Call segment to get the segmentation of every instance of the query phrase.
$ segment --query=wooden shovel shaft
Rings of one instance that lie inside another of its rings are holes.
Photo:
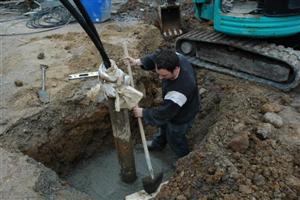
[[[144,149],[145,157],[147,165],[151,178],[154,179],[154,173],[150,157],[148,149],[146,140],[145,135],[145,134],[141,118],[138,118],[139,129],[140,131],[143,147]]]
[[[150,157],[149,151],[147,145],[144,129],[143,124],[141,118],[138,118],[138,121],[139,129],[141,137],[144,150],[146,162],[151,178],[154,179],[154,173]],[[134,83],[133,78],[131,66],[129,62],[127,62],[127,67],[131,82],[131,86],[134,87]],[[123,46],[125,57],[128,57],[128,51],[126,41],[125,43],[124,41]]]
[[[135,84],[134,84],[132,71],[131,66],[129,62],[127,62],[127,70],[129,74],[131,85],[134,89],[135,88]],[[125,41],[123,44],[124,53],[125,57],[128,57],[129,56],[128,51],[127,45]]]

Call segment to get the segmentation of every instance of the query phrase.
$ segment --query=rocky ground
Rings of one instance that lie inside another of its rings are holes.
[[[191,133],[194,146],[193,152],[177,162],[176,172],[169,184],[162,189],[157,199],[299,199],[299,144],[300,140],[299,129],[299,93],[283,93],[272,89],[223,76],[213,74],[209,72],[199,73],[200,86],[206,90],[202,95],[203,99],[203,111],[200,115]]]
[[[77,162],[113,146],[111,128],[107,109],[104,103],[91,102],[86,96],[87,91],[96,84],[97,80],[91,79],[84,81],[69,81],[67,78],[69,74],[87,71],[96,71],[101,61],[95,48],[88,38],[76,23],[55,31],[31,35],[8,37],[1,37],[2,51],[1,72],[0,171],[0,199],[15,199],[26,196],[35,199],[90,199],[87,195],[74,190],[65,182],[60,179],[57,174],[62,177],[68,173]],[[201,69],[197,69],[197,73],[202,101],[202,109],[189,135],[190,145],[193,150],[189,155],[179,160],[174,174],[155,199],[177,200],[192,199],[289,199],[300,200],[300,92],[299,88],[287,93],[268,87]],[[149,24],[157,25],[152,8],[138,1],[133,0],[122,6],[119,13],[113,16],[112,22],[96,25],[109,56],[117,62],[120,68],[124,68],[121,60],[123,53],[121,44],[125,39],[128,43],[130,56],[137,57],[152,51],[160,46],[172,48],[174,44],[174,39],[163,40],[158,29]],[[158,81],[155,74],[134,70],[134,75],[138,89],[144,92],[146,96],[142,103],[143,106],[155,105],[161,101]],[[37,93],[40,88],[40,64],[48,64],[46,89],[50,96],[50,104],[41,104]],[[184,30],[187,31],[196,26],[203,26],[192,15],[192,4],[186,0],[182,8]],[[132,133],[137,136],[137,126],[132,119]],[[14,31],[23,30],[22,24],[13,24]],[[10,24],[4,24],[6,32],[11,31]],[[146,127],[149,134],[154,132],[153,127]]]

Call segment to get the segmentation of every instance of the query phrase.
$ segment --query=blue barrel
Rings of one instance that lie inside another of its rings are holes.
[[[98,22],[102,22],[111,18],[111,0],[81,0],[81,1],[89,15],[92,21],[97,23]]]

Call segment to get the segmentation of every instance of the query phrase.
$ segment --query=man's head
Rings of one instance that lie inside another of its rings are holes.
[[[156,67],[156,71],[159,75],[160,80],[161,79],[174,80],[178,77],[180,70],[179,63],[179,59],[176,53],[172,51],[168,50],[162,50],[157,53],[155,61]]]

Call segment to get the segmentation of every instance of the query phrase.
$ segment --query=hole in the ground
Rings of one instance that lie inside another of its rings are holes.
[[[114,142],[108,109],[105,104],[93,104],[84,99],[85,90],[83,85],[80,90],[75,90],[69,95],[65,94],[64,99],[46,106],[39,112],[30,116],[19,120],[2,135],[0,137],[1,145],[13,149],[18,149],[27,155],[42,163],[56,172],[62,179],[67,181],[73,187],[88,194],[96,199],[122,199],[126,195],[130,194],[142,189],[142,185],[141,178],[149,175],[141,145],[136,144],[140,142],[136,119],[130,118],[132,126],[131,131],[134,136],[134,140],[135,146],[141,146],[135,148],[135,156],[136,170],[138,178],[133,184],[127,184],[122,182],[119,174],[120,168],[116,152],[114,148]],[[172,158],[170,150],[166,150],[161,153],[150,154],[155,172],[164,172],[165,181],[171,174]],[[153,83],[152,86],[146,89],[152,99],[157,98],[151,96],[156,95],[157,90]],[[149,127],[145,127],[147,135],[152,134],[154,130]]]
[[[3,144],[8,146],[12,145],[31,157],[57,172],[63,180],[66,180],[70,185],[79,190],[86,193],[95,199],[103,200],[110,199],[121,199],[130,194],[142,189],[142,178],[149,175],[144,156],[142,145],[136,144],[135,155],[136,170],[138,179],[132,184],[123,183],[120,176],[120,168],[116,151],[114,148],[114,141],[107,107],[104,105],[98,106],[96,110],[89,109],[69,104],[67,107],[60,108],[63,112],[58,111],[56,107],[49,107],[36,115],[20,121],[13,127],[8,130],[1,138]],[[171,175],[172,159],[170,150],[166,149],[164,152],[151,154],[151,158],[153,166],[155,172],[164,172],[164,181]],[[136,128],[132,127],[132,132],[135,136],[137,141],[139,136]]]
[[[71,173],[67,178],[67,181],[75,188],[88,194],[95,199],[98,200],[124,199],[125,196],[132,194],[143,189],[142,182],[143,177],[149,176],[148,170],[146,166],[144,155],[142,147],[135,147],[135,160],[136,166],[137,180],[133,183],[129,184],[122,182],[119,173],[120,173],[120,169],[117,156],[117,152],[114,150],[110,150],[100,154],[96,155],[92,158],[79,164]],[[168,149],[163,150],[165,151],[155,153],[151,153],[151,159],[153,167],[155,172],[163,172],[165,181],[171,176],[172,172],[171,164],[173,161],[170,155],[173,153]]]
[[[9,128],[4,134],[0,136],[1,145],[12,147],[20,150],[25,154],[31,157],[57,172],[62,179],[66,180],[75,188],[88,194],[96,199],[122,199],[124,196],[140,190],[142,186],[141,178],[149,175],[146,166],[143,151],[141,146],[135,148],[135,160],[138,179],[132,184],[123,183],[119,175],[120,171],[116,152],[114,149],[114,143],[111,125],[107,106],[103,104],[92,104],[84,98],[84,89],[76,90],[70,95],[59,101],[59,105],[54,103],[47,106],[41,111],[29,117],[19,120],[14,126]],[[206,93],[203,101],[202,112],[196,120],[192,130],[191,138],[192,144],[200,144],[199,141],[203,140],[208,129],[215,121],[219,99],[216,93]],[[173,153],[167,149],[160,153],[151,153],[151,156],[155,171],[164,172],[165,180],[172,174]],[[155,100],[154,104],[159,104],[156,101],[160,95],[154,81],[150,79],[144,83],[145,79],[139,84],[144,85],[152,85],[145,88],[149,100]],[[131,118],[132,127],[131,131],[134,136],[134,142],[139,144],[139,135],[136,120]],[[149,135],[154,133],[153,129],[146,127],[146,131]],[[150,102],[141,102],[145,105],[149,106]]]

